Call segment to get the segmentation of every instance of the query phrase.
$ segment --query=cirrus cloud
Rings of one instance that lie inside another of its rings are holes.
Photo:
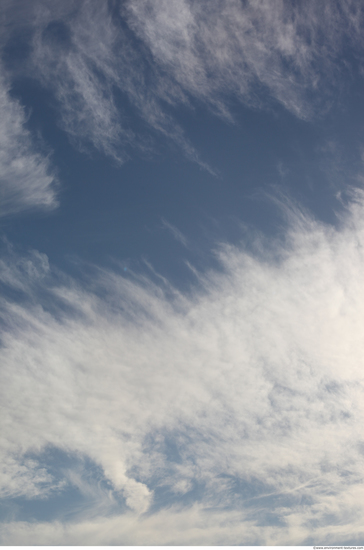
[[[36,149],[31,134],[25,127],[26,119],[23,107],[9,95],[10,86],[5,77],[0,77],[0,115],[2,123],[0,133],[0,216],[17,213],[26,210],[37,208],[51,210],[57,206],[56,189],[56,181],[49,158]]]
[[[264,253],[249,254],[244,248],[221,245],[217,252],[222,269],[201,275],[199,285],[184,294],[167,284],[161,288],[143,276],[124,276],[97,268],[88,289],[62,274],[52,275],[42,256],[34,252],[20,263],[8,258],[3,284],[18,289],[17,299],[3,298],[2,309],[7,328],[3,330],[1,354],[2,428],[2,463],[11,464],[2,476],[3,494],[20,494],[15,479],[21,471],[25,496],[50,495],[52,480],[41,459],[48,447],[86,458],[100,467],[115,496],[130,511],[107,513],[91,524],[85,516],[73,523],[4,523],[3,544],[76,544],[93,540],[97,530],[97,544],[145,544],[147,539],[155,544],[243,544],[305,544],[306,540],[343,542],[361,537],[364,512],[362,475],[363,453],[363,325],[362,286],[364,229],[362,196],[359,192],[336,228],[317,222],[296,208],[286,210],[292,222],[283,240],[269,243]],[[27,291],[23,269],[21,284],[17,284],[19,265],[31,265],[35,264]],[[59,480],[54,480],[54,490],[62,490]],[[78,476],[67,474],[68,485]]]
[[[12,32],[16,34],[27,28],[30,37],[27,62],[11,68],[15,75],[24,74],[37,79],[52,92],[57,100],[59,123],[76,146],[86,151],[95,148],[119,162],[127,160],[135,149],[150,153],[155,147],[155,135],[179,147],[190,160],[213,172],[200,157],[184,131],[182,122],[177,122],[176,110],[204,106],[231,122],[234,118],[231,104],[236,100],[250,107],[267,109],[278,103],[299,119],[310,120],[326,111],[350,74],[350,63],[343,64],[340,59],[345,48],[350,47],[354,57],[363,50],[361,27],[363,22],[362,5],[350,0],[296,3],[281,0],[273,4],[267,1],[250,2],[220,0],[196,2],[185,0],[130,1],[120,4],[101,3],[90,0],[75,3],[71,1],[60,4],[39,0],[30,6],[20,0],[7,5],[2,48],[6,48]],[[26,14],[26,18],[18,18],[18,12]]]

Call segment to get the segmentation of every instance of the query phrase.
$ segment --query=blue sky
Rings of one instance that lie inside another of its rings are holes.
[[[10,0],[1,3],[0,149],[1,443],[0,511],[2,544],[97,545],[360,545],[364,538],[363,278],[364,266],[363,11],[360,1],[211,0],[35,1]]]

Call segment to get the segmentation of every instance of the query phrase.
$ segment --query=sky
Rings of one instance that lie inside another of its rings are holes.
[[[72,0],[2,0],[0,10],[0,367],[1,418],[0,543],[6,545],[358,545],[364,543],[364,131],[364,4],[355,0]]]

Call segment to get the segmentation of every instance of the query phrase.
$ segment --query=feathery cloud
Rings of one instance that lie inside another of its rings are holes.
[[[55,178],[52,172],[51,164],[48,157],[37,151],[30,133],[25,126],[26,118],[22,106],[9,95],[10,86],[4,77],[0,77],[0,116],[1,120],[0,139],[0,216],[17,213],[22,211],[36,208],[51,209],[57,206],[55,187]]]
[[[30,456],[41,464],[42,453],[50,446],[88,459],[101,468],[117,499],[121,499],[130,511],[112,518],[108,513],[92,525],[84,518],[77,523],[4,524],[2,543],[71,544],[93,540],[97,530],[98,544],[146,544],[146,537],[155,544],[217,544],[221,543],[302,544],[312,536],[318,541],[343,541],[361,534],[364,514],[362,473],[363,455],[363,310],[362,288],[364,228],[362,195],[358,194],[337,228],[323,225],[298,210],[288,211],[292,222],[284,241],[270,242],[265,256],[248,254],[243,247],[221,246],[218,253],[223,270],[201,276],[200,285],[186,294],[155,285],[145,278],[135,279],[100,269],[92,279],[92,291],[65,277],[56,279],[37,255],[28,293],[2,300],[2,315],[8,322],[3,332],[1,352],[2,462],[11,464],[1,481],[3,493],[19,495],[18,471],[26,478],[24,496],[40,493],[43,482],[34,462],[27,465]],[[18,289],[19,261],[8,259],[3,283]],[[167,508],[159,498],[162,490],[169,496]],[[37,281],[42,274],[42,284],[37,295]],[[230,534],[225,539],[227,520]]]
[[[154,150],[153,136],[159,135],[181,148],[189,159],[212,171],[200,158],[175,116],[175,108],[194,108],[197,104],[204,105],[226,119],[233,120],[231,101],[235,99],[246,105],[258,108],[271,108],[273,100],[301,119],[309,119],[329,108],[333,91],[342,86],[349,68],[339,63],[343,47],[351,47],[353,52],[362,52],[362,32],[363,15],[361,5],[350,0],[320,2],[308,1],[303,5],[281,0],[273,4],[263,0],[257,2],[232,0],[222,0],[194,2],[187,0],[128,1],[119,5],[93,1],[54,3],[39,0],[30,6],[18,1],[5,10],[4,48],[11,29],[31,28],[27,64],[12,69],[40,80],[58,98],[59,122],[75,144],[82,149],[96,148],[121,163],[129,158],[135,148],[146,151]],[[26,22],[14,14],[20,12],[27,14]]]
[[[130,0],[126,3],[129,24],[149,47],[155,60],[170,74],[186,93],[209,105],[222,115],[230,116],[227,98],[233,95],[245,103],[260,107],[266,105],[267,93],[295,115],[304,119],[312,116],[324,91],[328,92],[330,86],[340,84],[334,74],[345,37],[354,48],[362,48],[361,28],[363,15],[361,7],[355,2],[344,0],[340,2],[318,2],[310,1],[302,4],[281,0],[273,4],[264,0],[257,1],[224,0],[193,2],[189,0],[143,0],[137,3]]]

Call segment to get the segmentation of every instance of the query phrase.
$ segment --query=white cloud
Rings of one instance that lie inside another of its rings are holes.
[[[53,7],[47,4],[44,10],[38,10],[34,25],[35,31],[33,41],[33,64],[44,84],[52,88],[61,105],[60,120],[61,124],[78,146],[85,146],[89,143],[122,162],[125,152],[121,146],[123,141],[125,145],[133,139],[133,133],[121,124],[121,117],[115,104],[112,89],[115,85],[114,50],[117,34],[107,10],[107,5],[93,2],[83,2],[75,9],[74,5],[67,7],[73,14],[69,25],[61,18],[56,18]],[[69,20],[71,15],[66,13],[63,17]]]
[[[227,119],[234,119],[230,107],[233,97],[249,106],[268,108],[270,104],[269,95],[300,119],[307,119],[329,108],[331,92],[343,86],[351,68],[340,63],[340,56],[346,43],[362,53],[362,9],[359,3],[346,0],[337,3],[308,1],[303,5],[281,0],[276,2],[224,0],[193,2],[186,0],[129,1],[122,4],[121,16],[107,4],[94,1],[51,3],[40,0],[29,5],[19,2],[5,11],[8,24],[3,34],[8,37],[8,28],[20,30],[26,19],[33,32],[31,42],[32,52],[21,70],[51,89],[59,102],[59,122],[77,146],[86,150],[93,146],[120,162],[126,160],[135,148],[149,153],[155,146],[152,136],[159,135],[181,148],[186,156],[206,169],[212,171],[199,157],[174,115],[176,107],[191,108],[200,103]]]
[[[312,116],[319,98],[325,96],[328,84],[341,85],[333,75],[338,66],[337,54],[341,52],[344,35],[356,47],[362,48],[361,31],[362,11],[356,2],[344,1],[337,3],[311,1],[295,5],[289,1],[279,0],[273,4],[266,0],[242,2],[238,0],[224,0],[193,2],[189,0],[144,0],[137,2],[129,0],[127,6],[129,24],[150,48],[155,59],[181,86],[185,92],[209,104],[222,114],[229,116],[226,98],[232,94],[249,105],[262,106],[262,88],[300,119]]]
[[[24,459],[21,457],[14,457],[7,455],[3,456],[1,478],[0,496],[3,498],[8,496],[17,497],[21,496],[30,499],[38,497],[46,497],[53,490],[59,487],[52,475],[36,461],[28,458]]]
[[[55,187],[55,178],[52,173],[51,164],[48,157],[37,151],[30,133],[25,127],[26,117],[21,105],[9,95],[9,85],[4,77],[0,77],[0,115],[1,121],[0,142],[0,216],[1,216],[35,208],[51,209],[57,206]]]
[[[129,157],[131,149],[136,147],[149,153],[154,147],[150,137],[145,137],[145,129],[136,130],[132,118],[137,114],[147,125],[177,144],[191,160],[198,162],[204,169],[212,170],[200,160],[197,153],[184,135],[183,130],[168,113],[167,104],[184,101],[182,91],[167,79],[156,73],[157,69],[134,44],[130,36],[130,31],[126,32],[108,9],[108,4],[86,0],[76,6],[70,4],[61,15],[58,8],[47,4],[41,9],[35,9],[32,68],[46,86],[52,89],[60,104],[60,123],[79,147],[87,150],[91,144],[119,162],[123,162]],[[127,102],[127,107],[120,107],[120,98]]]
[[[28,293],[32,283],[38,283],[46,277],[50,270],[48,259],[46,255],[32,249],[27,255],[22,256],[18,256],[9,242],[4,238],[6,251],[4,256],[0,261],[0,282],[8,287]]]
[[[257,541],[261,544],[301,544],[309,535],[320,541],[344,541],[361,533],[364,517],[362,472],[363,458],[363,290],[362,286],[364,230],[362,198],[360,194],[336,229],[316,222],[301,212],[290,210],[291,226],[283,242],[261,243],[265,252],[253,256],[240,248],[221,246],[219,256],[223,270],[200,277],[200,285],[186,295],[153,285],[146,279],[130,279],[101,269],[92,281],[93,292],[64,277],[61,284],[47,275],[39,287],[53,297],[53,313],[42,307],[36,289],[37,277],[32,277],[29,295],[24,302],[3,298],[2,312],[9,328],[3,332],[1,353],[2,455],[20,468],[31,452],[37,458],[48,445],[85,456],[101,467],[115,494],[123,497],[131,511],[115,519],[102,517],[91,525],[84,520],[74,524],[6,524],[3,544],[22,544],[23,537],[35,544],[78,544],[80,540],[108,544],[121,539],[126,544],[145,544],[148,536],[156,544],[212,544]],[[9,259],[4,283],[20,271]],[[19,491],[8,476],[3,479],[3,492]],[[163,488],[170,495],[165,506],[158,504],[158,491]],[[36,482],[36,470],[29,470],[27,483]],[[37,274],[45,270],[37,256]]]

